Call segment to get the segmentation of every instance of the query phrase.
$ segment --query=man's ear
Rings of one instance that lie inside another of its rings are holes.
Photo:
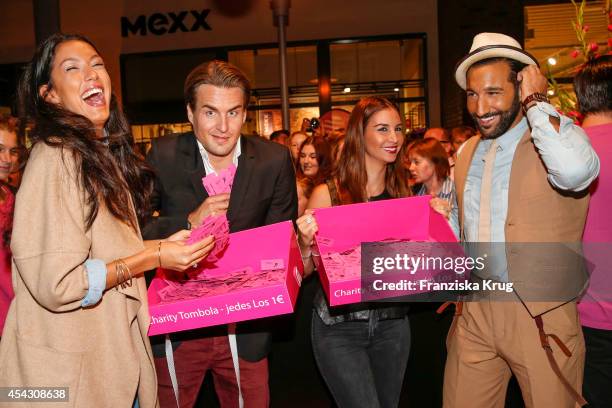
[[[59,104],[61,102],[60,99],[52,87],[51,89],[48,84],[45,84],[39,87],[39,96],[44,100],[49,103],[55,104]]]
[[[243,111],[242,125],[243,123],[243,126],[245,122],[247,117],[247,111],[246,106]]]
[[[191,108],[190,104],[187,104],[187,114],[189,122],[193,125],[193,112]]]

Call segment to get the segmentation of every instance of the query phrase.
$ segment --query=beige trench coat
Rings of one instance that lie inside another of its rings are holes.
[[[0,345],[0,387],[69,387],[69,402],[53,407],[131,407],[135,396],[139,397],[140,407],[158,407],[155,369],[147,332],[149,321],[145,281],[142,277],[135,280],[131,287],[107,290],[98,305],[85,309],[79,306],[89,287],[84,263],[89,257],[107,262],[134,254],[144,248],[140,233],[114,218],[102,204],[91,229],[85,230],[85,194],[75,175],[75,163],[68,149],[50,147],[41,142],[34,147],[17,195],[11,248],[14,256],[12,274],[15,296],[9,310]],[[15,407],[25,408],[31,404],[20,402]]]

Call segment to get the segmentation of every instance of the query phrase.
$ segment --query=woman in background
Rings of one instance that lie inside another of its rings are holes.
[[[297,168],[299,158],[299,154],[302,143],[309,137],[305,132],[301,131],[295,131],[291,136],[288,141],[288,146],[290,149],[293,162],[295,167]]]
[[[314,187],[323,183],[330,178],[333,166],[333,159],[331,147],[327,141],[320,137],[310,137],[301,144],[298,157],[299,157],[298,166],[296,174],[297,178],[298,206],[298,217],[303,214]]]
[[[442,214],[448,219],[452,209],[452,204],[455,199],[455,190],[454,183],[450,177],[450,168],[447,154],[442,145],[436,139],[430,138],[428,139],[419,139],[412,142],[408,148],[407,152],[408,162],[406,164],[417,187],[416,195],[431,195],[432,197],[430,204],[434,209]]]
[[[11,280],[11,259],[10,244],[14,204],[14,195],[12,190],[8,183],[10,174],[18,170],[19,164],[19,157],[22,150],[19,144],[17,134],[19,126],[17,119],[9,116],[0,115],[0,337],[2,331],[10,303],[14,295]]]
[[[12,240],[14,297],[6,321],[0,345],[0,387],[68,387],[70,406],[130,407],[136,404],[148,408],[158,406],[156,376],[148,337],[149,317],[144,272],[159,267],[182,271],[203,259],[213,246],[212,236],[192,245],[186,245],[187,231],[182,231],[165,240],[142,242],[138,221],[145,215],[152,186],[152,173],[132,148],[130,129],[112,93],[110,78],[103,61],[93,44],[80,35],[55,34],[41,43],[21,79],[18,92],[21,109],[34,126],[30,135],[33,145],[16,199]]]
[[[339,408],[377,407],[394,408],[398,405],[410,348],[410,328],[405,305],[368,304],[364,303],[330,309],[320,287],[314,301],[315,308],[312,319],[312,344],[317,365]],[[309,211],[297,220],[300,249],[303,255],[306,275],[314,270],[311,248],[317,227],[316,221],[312,215],[312,209],[410,196],[410,191],[407,185],[407,172],[398,158],[404,141],[403,124],[397,107],[385,98],[369,97],[361,99],[351,113],[343,150],[332,178],[315,188],[308,202]]]

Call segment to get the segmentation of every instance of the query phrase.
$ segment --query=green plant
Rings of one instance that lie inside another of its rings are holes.
[[[571,57],[576,59],[580,56],[583,62],[576,67],[577,72],[583,64],[592,58],[596,58],[599,54],[600,48],[596,42],[589,42],[587,36],[590,26],[585,23],[584,12],[586,4],[586,0],[582,0],[578,5],[575,0],[570,0],[574,6],[576,15],[576,19],[571,22],[578,41],[578,47],[570,53]],[[549,94],[557,96],[554,105],[558,111],[573,118],[577,122],[581,120],[581,115],[577,112],[575,96],[565,88],[559,85],[552,74],[550,65],[547,62],[547,76],[549,83]],[[612,4],[612,0],[606,0],[602,11],[607,15],[608,23],[608,39],[607,43],[608,53],[612,53],[612,40],[611,36],[612,30],[612,24],[609,23],[612,18],[612,13],[611,8]]]

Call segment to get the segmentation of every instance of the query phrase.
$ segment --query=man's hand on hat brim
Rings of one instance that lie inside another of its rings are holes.
[[[517,79],[520,83],[520,96],[522,104],[528,96],[537,93],[546,94],[548,85],[547,78],[543,75],[538,67],[534,65],[528,65],[517,74]]]

